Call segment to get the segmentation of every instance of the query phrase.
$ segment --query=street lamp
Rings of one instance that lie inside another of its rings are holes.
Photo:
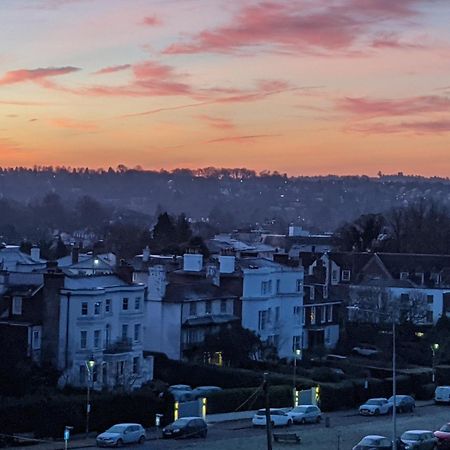
[[[85,361],[85,365],[87,370],[87,386],[86,409],[86,437],[88,437],[89,431],[89,420],[91,408],[90,399],[90,393],[91,385],[93,377],[93,373],[95,366],[96,363],[92,354],[89,359]]]
[[[392,432],[393,450],[397,450],[397,435],[396,412],[396,319],[394,314],[389,314],[377,311],[377,310],[359,308],[358,306],[348,306],[347,308],[348,310],[365,312],[378,314],[379,316],[383,316],[388,317],[392,319],[392,348],[393,346],[392,355],[392,396],[393,400],[392,419]]]
[[[301,358],[302,350],[300,349],[295,349],[294,352],[294,356],[293,375],[293,395],[294,407],[297,406],[296,403],[296,371],[297,359],[300,358]]]
[[[436,372],[435,365],[435,359],[436,353],[439,349],[439,344],[437,343],[435,343],[431,345],[432,355],[432,382],[435,383],[435,376]]]

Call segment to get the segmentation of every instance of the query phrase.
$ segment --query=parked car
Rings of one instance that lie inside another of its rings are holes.
[[[440,449],[450,449],[450,423],[447,423],[440,428],[440,430],[434,432],[434,435],[437,439],[437,448]]]
[[[168,391],[172,393],[172,392],[177,391],[192,391],[192,387],[188,385],[182,384],[176,384],[178,385],[173,385],[169,386]]]
[[[368,435],[361,440],[356,446],[354,446],[352,450],[392,450],[392,441],[384,436],[374,435]]]
[[[125,444],[134,443],[144,444],[146,437],[145,431],[142,425],[133,423],[122,423],[114,425],[104,432],[98,435],[96,439],[96,445],[99,447],[104,447],[113,446],[120,447]]]
[[[435,403],[450,403],[450,386],[439,386],[435,388],[435,393],[434,397]]]
[[[289,426],[293,424],[293,420],[289,414],[284,411],[280,409],[274,408],[270,408],[270,417],[271,423],[273,427],[284,426]],[[253,426],[266,426],[266,413],[265,409],[259,409],[252,419]]]
[[[195,399],[196,398],[206,397],[210,394],[214,392],[218,392],[223,390],[223,389],[217,386],[199,386],[194,389],[193,389],[192,393]]]
[[[163,433],[163,438],[194,437],[201,437],[206,438],[207,434],[207,425],[203,418],[199,417],[185,417],[177,420],[167,426],[163,428],[162,435]]]
[[[433,450],[436,448],[437,438],[433,434],[433,432],[425,430],[411,430],[404,432],[401,436],[401,440],[404,445],[405,450]]]
[[[396,408],[397,412],[401,413],[406,412],[413,412],[415,408],[415,401],[413,397],[406,395],[396,395]],[[392,411],[393,407],[393,396],[388,399],[388,401],[390,410]]]
[[[322,415],[321,411],[317,406],[313,405],[299,405],[288,412],[288,414],[292,419],[293,423],[297,423],[304,424],[308,422],[313,423],[318,423],[322,420]]]
[[[374,415],[387,414],[391,411],[391,406],[386,398],[374,398],[367,400],[364,404],[359,407],[359,413],[362,415]]]
[[[368,344],[362,344],[357,346],[352,349],[352,353],[353,353],[360,356],[371,357],[375,356],[381,353],[380,349],[372,345]]]
[[[189,401],[194,400],[196,398],[191,387],[191,386],[183,384],[176,384],[178,385],[173,385],[169,386],[168,390],[173,396],[176,401],[181,402]]]

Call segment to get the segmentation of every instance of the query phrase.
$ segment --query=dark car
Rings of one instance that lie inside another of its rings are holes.
[[[370,435],[365,437],[355,446],[354,446],[352,450],[392,450],[392,441],[384,436],[374,435]]]
[[[162,432],[163,434],[163,438],[194,437],[201,437],[206,438],[207,434],[207,425],[203,418],[197,417],[185,417],[177,420],[164,428]]]
[[[450,449],[450,423],[447,423],[440,428],[440,430],[434,432],[434,436],[437,438],[437,448],[440,449]]]
[[[406,395],[396,395],[396,411],[400,413],[407,412],[414,412],[415,406],[415,401],[413,397]],[[388,403],[390,407],[390,411],[392,412],[393,408],[393,396],[388,399]]]
[[[433,434],[433,432],[426,430],[412,430],[404,432],[401,436],[401,440],[406,450],[434,450],[436,447],[437,438]]]

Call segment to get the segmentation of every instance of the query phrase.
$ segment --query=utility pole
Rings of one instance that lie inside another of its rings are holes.
[[[272,443],[271,420],[270,412],[269,397],[269,384],[267,378],[268,373],[264,373],[264,377],[263,388],[265,404],[266,425],[267,443],[267,450],[272,450]]]

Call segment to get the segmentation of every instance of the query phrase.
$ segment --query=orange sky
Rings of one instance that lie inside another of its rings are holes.
[[[55,165],[105,167],[122,164],[153,169],[213,166],[276,170],[294,175],[391,173],[400,171],[428,176],[450,176],[449,138],[450,134],[450,9],[449,0],[281,0],[277,1],[155,0],[2,0],[0,25],[0,166]]]

